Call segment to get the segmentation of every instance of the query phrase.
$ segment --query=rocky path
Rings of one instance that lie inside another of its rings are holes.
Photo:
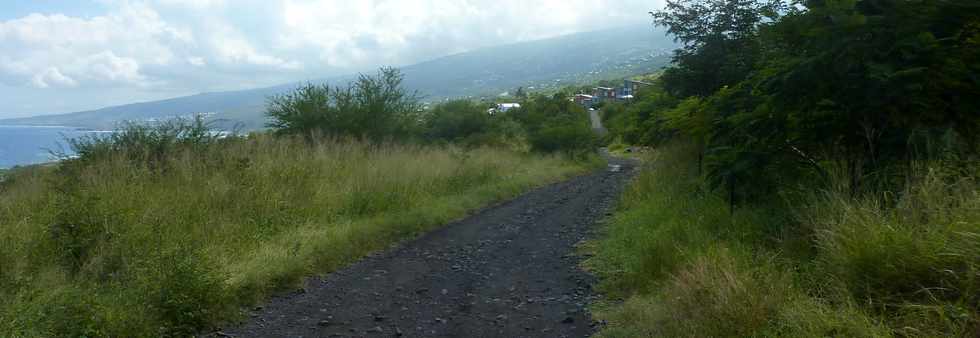
[[[576,254],[576,246],[593,232],[595,223],[610,211],[632,169],[631,163],[614,160],[608,169],[541,188],[405,243],[392,250],[369,257],[347,268],[323,277],[307,280],[304,291],[275,298],[254,312],[249,320],[240,327],[220,331],[214,336],[255,337],[587,337],[596,330],[586,306],[592,299],[593,277],[577,268],[582,258]]]

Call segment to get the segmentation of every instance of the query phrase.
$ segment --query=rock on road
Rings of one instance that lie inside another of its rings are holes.
[[[610,212],[632,170],[632,163],[613,159],[608,169],[540,188],[404,243],[388,251],[370,256],[346,268],[319,278],[307,279],[303,291],[277,297],[252,313],[247,322],[238,327],[218,332],[213,336],[256,337],[587,337],[597,330],[586,307],[595,298],[591,291],[595,279],[578,267],[583,257],[576,255],[576,245],[589,237],[598,221]]]

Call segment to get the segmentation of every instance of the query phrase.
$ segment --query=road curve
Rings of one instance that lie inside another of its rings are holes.
[[[632,171],[632,163],[613,159],[609,169],[543,187],[402,244],[391,250],[368,257],[353,265],[323,277],[307,279],[303,291],[277,297],[252,313],[247,322],[216,332],[210,336],[257,337],[587,337],[596,330],[586,307],[594,297],[591,290],[595,279],[578,267],[582,257],[576,255],[575,246],[590,235],[597,221],[606,216]]]

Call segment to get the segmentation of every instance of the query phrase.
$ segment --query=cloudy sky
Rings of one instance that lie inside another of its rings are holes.
[[[381,65],[406,65],[440,56],[482,47],[650,21],[646,12],[663,5],[661,0],[243,0],[31,0],[0,2],[0,118],[78,111],[119,104],[173,97],[208,91],[245,89],[369,70]]]

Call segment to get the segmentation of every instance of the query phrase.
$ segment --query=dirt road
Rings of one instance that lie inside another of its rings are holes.
[[[608,213],[632,170],[631,163],[613,160],[609,169],[541,188],[403,244],[392,250],[369,257],[347,268],[323,277],[308,280],[304,291],[276,298],[254,312],[248,322],[214,335],[242,337],[585,337],[597,330],[586,308],[592,298],[593,277],[577,268],[582,258],[577,256],[575,246],[592,234],[596,222]]]
[[[607,132],[602,123],[599,110],[590,110],[589,113],[590,120],[593,131],[600,136],[604,136]]]

